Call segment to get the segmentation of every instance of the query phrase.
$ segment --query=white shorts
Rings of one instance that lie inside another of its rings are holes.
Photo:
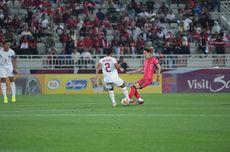
[[[121,85],[125,82],[119,77],[117,77],[117,78],[110,81],[106,81],[106,79],[104,79],[106,89],[112,89],[114,85],[118,87],[123,86]]]
[[[13,68],[10,68],[0,67],[0,78],[14,77],[12,76],[14,76],[13,72]]]

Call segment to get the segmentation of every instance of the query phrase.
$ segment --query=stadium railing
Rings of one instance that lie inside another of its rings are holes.
[[[29,70],[34,69],[34,70],[49,69],[54,69],[52,70],[59,69],[69,69],[74,68],[84,70],[95,70],[96,65],[101,57],[104,57],[101,55],[94,55],[92,59],[93,60],[85,60],[81,59],[75,62],[74,61],[71,57],[71,55],[59,56],[61,55],[48,55],[50,56],[44,55],[18,55],[17,58],[17,69],[21,70],[25,70],[25,69]],[[192,54],[190,55],[163,55],[165,56],[156,55],[163,68],[167,69],[168,68],[211,68],[215,67],[224,68],[230,68],[230,54],[221,55],[213,54],[206,54],[208,55],[200,54]],[[143,64],[144,60],[144,56],[142,55],[121,55],[124,57],[124,61],[128,63],[129,69],[134,69],[139,67]],[[118,60],[119,60],[119,56],[114,56]]]
[[[224,1],[221,1],[221,7],[220,11],[221,9],[220,14],[221,14],[220,19],[225,28],[229,30],[227,31],[230,31],[230,1],[226,0],[222,0]]]

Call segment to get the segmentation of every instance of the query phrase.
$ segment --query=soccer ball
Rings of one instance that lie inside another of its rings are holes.
[[[129,103],[128,99],[125,98],[121,100],[121,104],[125,106],[129,105]]]

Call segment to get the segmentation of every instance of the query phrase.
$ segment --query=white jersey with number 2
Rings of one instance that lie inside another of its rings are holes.
[[[118,72],[115,66],[115,65],[117,62],[117,60],[115,58],[108,56],[105,57],[99,60],[99,62],[102,66],[102,69],[104,80],[106,83],[113,83],[113,82],[118,80],[116,79],[120,79],[118,75]]]

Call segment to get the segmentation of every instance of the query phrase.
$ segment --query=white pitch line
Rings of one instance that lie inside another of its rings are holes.
[[[214,115],[196,114],[34,114],[30,115],[22,114],[12,114],[6,115],[8,114],[2,114],[0,117],[67,117],[65,116],[72,117],[230,117],[230,115]]]

